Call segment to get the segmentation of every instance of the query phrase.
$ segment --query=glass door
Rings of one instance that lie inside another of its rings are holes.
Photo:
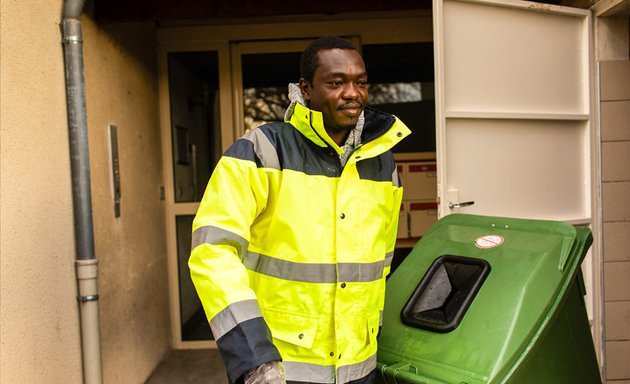
[[[192,283],[187,263],[190,252],[192,222],[212,171],[223,151],[233,140],[231,116],[230,77],[221,74],[228,70],[229,58],[227,45],[222,47],[193,47],[183,50],[181,46],[171,52],[166,47],[161,57],[162,79],[160,83],[162,98],[163,145],[164,153],[165,183],[163,195],[166,205],[167,240],[168,248],[172,334],[175,348],[184,344],[196,344],[202,347],[212,346],[214,342],[203,308]]]

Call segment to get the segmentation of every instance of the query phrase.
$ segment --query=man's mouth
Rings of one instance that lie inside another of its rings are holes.
[[[363,108],[362,104],[358,103],[349,103],[341,106],[337,109],[344,111],[354,114],[357,114],[361,112]]]

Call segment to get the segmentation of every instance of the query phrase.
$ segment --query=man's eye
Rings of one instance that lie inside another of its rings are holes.
[[[368,83],[367,81],[363,80],[361,81],[357,81],[357,85],[361,87],[367,87]]]
[[[329,81],[328,84],[333,87],[341,87],[343,84],[343,82],[339,81]]]

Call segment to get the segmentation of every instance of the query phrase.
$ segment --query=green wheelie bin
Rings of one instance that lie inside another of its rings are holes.
[[[584,384],[601,383],[600,373],[583,298],[585,292],[580,266],[592,241],[591,230],[561,222],[453,214],[440,219],[423,237],[388,279],[382,330],[378,339],[377,369],[380,383],[453,384],[507,383],[514,384]]]

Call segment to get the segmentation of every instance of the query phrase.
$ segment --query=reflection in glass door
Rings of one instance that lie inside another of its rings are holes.
[[[288,96],[288,83],[299,81],[299,52],[287,52],[283,53],[273,53],[243,54],[241,58],[243,90],[243,115],[245,132],[262,124],[277,121],[283,121],[284,112],[290,103]]]
[[[174,187],[175,202],[196,202],[200,200],[211,172],[221,153],[221,141],[219,95],[218,56],[217,52],[178,52],[168,54],[168,68],[170,93]]]
[[[369,90],[369,105],[379,110],[394,114],[403,121],[411,129],[412,134],[395,147],[394,152],[399,153],[410,153],[435,152],[435,112],[434,87],[433,44],[429,42],[414,42],[409,43],[367,44],[362,46],[362,53],[368,74]]]
[[[285,111],[290,103],[288,97],[288,84],[299,82],[299,60],[301,52],[308,45],[309,40],[291,40],[293,41],[247,42],[234,43],[231,48],[233,68],[232,73],[235,92],[235,120],[237,127],[242,127],[238,135],[265,123],[283,121]]]

